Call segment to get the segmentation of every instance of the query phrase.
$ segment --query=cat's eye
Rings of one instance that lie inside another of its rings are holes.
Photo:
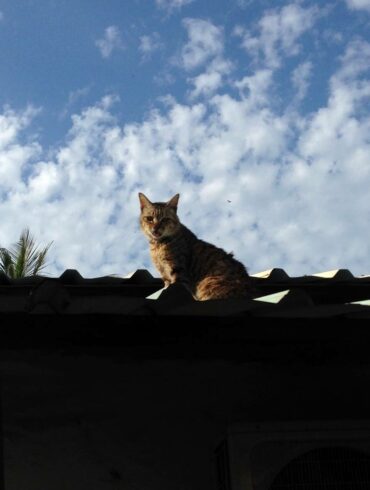
[[[151,222],[153,221],[153,217],[151,216],[146,216],[145,219],[146,221]]]

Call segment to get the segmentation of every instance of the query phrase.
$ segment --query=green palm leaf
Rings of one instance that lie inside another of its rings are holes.
[[[12,259],[10,254],[8,250],[4,248],[0,248],[0,271],[10,277],[13,277],[14,273],[14,269]]]
[[[37,246],[34,239],[30,233],[28,228],[22,231],[19,241],[9,250],[4,248],[0,249],[0,270],[10,277],[17,278],[35,275],[37,274],[46,267],[46,256],[49,249],[53,242],[51,242],[44,248],[40,250]]]

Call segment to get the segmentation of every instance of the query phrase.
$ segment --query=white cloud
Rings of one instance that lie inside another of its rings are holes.
[[[188,41],[184,46],[181,53],[181,65],[186,70],[191,70],[199,67],[212,57],[223,54],[223,32],[222,28],[215,25],[208,21],[200,19],[192,19],[188,18],[183,20],[183,26],[187,29],[188,37]]]
[[[200,19],[183,19],[183,25],[187,29],[188,37],[188,41],[182,48],[180,65],[187,71],[191,71],[197,69],[202,71],[195,76],[186,79],[193,87],[189,93],[191,99],[201,96],[209,97],[224,85],[226,77],[230,74],[233,68],[233,63],[229,60],[225,59],[223,55],[224,47],[223,29],[207,21]]]
[[[366,133],[369,129],[370,119],[368,115],[360,116],[363,106],[370,99],[370,80],[363,77],[364,71],[370,70],[370,44],[363,41],[355,41],[350,43],[341,59],[342,65],[330,81],[330,94],[327,106],[319,109],[310,120],[305,132],[301,137],[300,146],[302,153],[309,159],[319,156],[323,161],[322,165],[329,168],[334,164],[343,170],[343,165],[353,166],[354,154],[362,153],[360,149],[368,148]],[[353,179],[359,177],[359,172],[349,178]]]
[[[166,69],[154,75],[153,80],[158,86],[165,86],[172,85],[175,81],[176,80],[174,76],[169,70]]]
[[[92,86],[87,86],[80,88],[70,92],[68,96],[68,99],[66,104],[62,111],[61,110],[60,117],[62,118],[66,117],[68,113],[75,105],[79,100],[87,96],[90,91],[91,87]]]
[[[285,56],[294,56],[300,51],[299,39],[303,34],[311,29],[320,12],[319,8],[315,6],[307,7],[307,8],[295,3],[291,3],[279,9],[268,10],[259,21],[256,35],[240,26],[235,29],[235,34],[242,38],[242,45],[253,58],[257,62],[264,63],[267,67],[274,68],[278,68],[281,63],[281,59]]]
[[[344,37],[343,33],[332,29],[324,29],[322,32],[322,37],[331,44],[338,45],[343,43],[344,41]]]
[[[293,70],[292,77],[292,82],[293,86],[296,90],[296,94],[295,99],[299,101],[303,100],[306,95],[309,85],[309,79],[312,73],[313,66],[311,61],[307,61],[300,64]]]
[[[370,12],[370,0],[346,0],[346,3],[349,9],[354,10],[366,10]]]
[[[33,118],[37,115],[40,110],[35,108],[31,106],[27,107],[25,110],[18,113],[10,108],[11,107],[6,106],[2,114],[0,114],[0,150],[8,148],[15,142],[17,136],[22,130],[28,126]]]
[[[156,5],[161,9],[165,10],[170,13],[183,7],[193,2],[195,0],[156,0]]]
[[[19,137],[21,133],[30,123],[39,111],[31,106],[25,110],[18,113],[7,107],[0,116],[0,195],[22,187],[22,173],[26,167],[26,165],[30,163],[39,155],[41,148],[39,144],[32,140],[24,143]]]
[[[253,75],[244,77],[240,80],[235,81],[236,88],[238,88],[243,98],[247,98],[248,102],[251,107],[256,107],[265,106],[269,104],[271,92],[270,91],[273,81],[273,74],[272,70],[266,69],[256,71]]]
[[[344,54],[341,59],[342,64],[338,74],[342,79],[352,79],[357,77],[365,72],[370,70],[370,44],[360,39],[356,39],[349,43]]]
[[[143,54],[143,59],[147,59],[150,58],[153,53],[163,48],[163,43],[161,42],[160,35],[156,32],[152,33],[154,34],[149,35],[145,35],[140,37],[139,51]]]
[[[121,38],[120,30],[117,26],[111,25],[105,29],[104,36],[103,38],[99,39],[95,42],[96,45],[99,49],[103,58],[109,58],[114,50],[120,50],[124,49],[124,44]]]
[[[181,193],[179,211],[182,221],[202,238],[234,252],[252,272],[282,266],[292,275],[306,274],[345,266],[357,274],[370,272],[366,243],[370,242],[368,192],[370,184],[370,114],[368,109],[370,96],[370,43],[356,39],[345,47],[338,69],[330,79],[327,101],[317,110],[306,116],[290,110],[275,110],[273,101],[276,84],[273,68],[263,67],[234,83],[240,94],[227,94],[204,82],[203,98],[188,105],[178,103],[174,97],[166,97],[163,109],[153,111],[140,123],[120,124],[113,115],[114,97],[107,97],[73,116],[72,125],[64,143],[51,151],[22,136],[32,127],[35,111],[14,112],[7,108],[0,116],[0,213],[4,217],[0,231],[0,244],[7,246],[15,241],[24,227],[28,226],[42,244],[54,240],[50,254],[53,264],[48,271],[57,274],[68,268],[76,268],[86,277],[113,273],[122,274],[145,266],[157,275],[149,259],[148,246],[138,226],[139,207],[137,194],[140,190],[154,200],[166,200],[177,192]],[[303,65],[305,76],[293,75],[297,97],[304,92],[309,72],[314,76],[314,67]],[[203,72],[221,59],[215,54]]]
[[[209,96],[222,86],[224,81],[224,77],[230,73],[232,68],[232,63],[229,61],[222,58],[216,57],[212,62],[208,64],[206,71],[193,78],[191,78],[188,80],[194,87],[190,94],[190,96],[194,98],[200,96],[200,95]]]

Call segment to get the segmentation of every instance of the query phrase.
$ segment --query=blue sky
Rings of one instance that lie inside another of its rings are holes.
[[[0,1],[0,208],[0,245],[9,247],[27,225],[42,244],[53,240],[48,273],[57,275],[67,268],[77,268],[86,278],[109,274],[123,275],[142,267],[157,275],[150,262],[147,243],[138,226],[138,191],[155,201],[163,201],[180,192],[179,216],[200,238],[234,252],[252,273],[280,266],[293,276],[347,267],[355,274],[370,274],[369,245],[370,131],[370,0],[337,0],[333,2],[252,0],[24,0],[20,2]]]

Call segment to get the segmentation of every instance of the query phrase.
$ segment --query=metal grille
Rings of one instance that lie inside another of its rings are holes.
[[[278,474],[269,490],[370,490],[370,456],[364,453],[347,448],[332,447],[313,450],[295,459],[290,463]]]
[[[230,476],[229,463],[228,451],[227,442],[223,441],[218,447],[215,452],[216,471],[217,485],[217,490],[231,490]]]

